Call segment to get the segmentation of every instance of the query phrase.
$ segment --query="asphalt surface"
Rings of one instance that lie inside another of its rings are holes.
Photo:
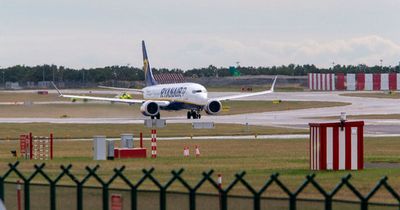
[[[327,122],[327,120],[317,119],[309,119],[311,118],[331,116],[340,116],[340,112],[345,112],[349,115],[384,114],[400,114],[399,99],[383,99],[340,96],[340,94],[346,92],[277,92],[267,95],[246,98],[240,100],[273,100],[278,99],[286,101],[325,101],[348,102],[352,105],[336,107],[306,109],[245,114],[222,116],[211,116],[203,114],[202,119],[194,120],[188,120],[185,116],[165,118],[168,123],[186,123],[196,121],[220,123],[230,123],[256,125],[263,125],[284,127],[293,128],[308,128],[308,123],[313,122]],[[131,123],[142,124],[145,117],[137,118],[0,118],[0,122],[17,123],[39,122],[60,123],[111,123],[115,124],[122,123]],[[400,134],[400,120],[392,119],[383,119],[381,120],[365,119],[365,132],[369,134]],[[225,93],[209,93],[209,98],[220,96],[232,95],[237,93]],[[68,90],[64,93],[72,93],[79,94],[88,93],[88,90]],[[90,93],[118,93],[118,92],[107,90],[95,90]],[[23,92],[31,92],[29,91],[20,91]],[[328,120],[330,122],[335,120]]]

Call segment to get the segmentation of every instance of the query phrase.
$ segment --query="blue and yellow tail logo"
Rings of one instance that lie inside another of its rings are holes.
[[[143,64],[144,64],[143,68],[145,76],[145,82],[146,86],[150,86],[159,84],[155,81],[155,80],[153,76],[152,70],[151,70],[148,59],[146,50],[145,43],[146,42],[142,41],[143,60]]]

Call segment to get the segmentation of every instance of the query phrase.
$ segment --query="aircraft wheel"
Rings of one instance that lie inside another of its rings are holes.
[[[160,119],[160,113],[159,113],[155,116],[157,118],[155,119]]]
[[[187,119],[190,119],[191,117],[191,111],[188,111],[187,114]]]
[[[198,114],[194,111],[192,109],[191,114],[193,117],[193,119],[198,119]]]
[[[154,116],[151,116],[151,119],[154,119]]]

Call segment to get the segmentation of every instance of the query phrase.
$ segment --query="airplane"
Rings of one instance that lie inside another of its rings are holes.
[[[268,90],[257,92],[210,98],[209,99],[207,90],[202,84],[194,83],[158,84],[154,78],[147,54],[145,43],[146,42],[142,41],[142,48],[145,78],[145,85],[147,86],[142,89],[121,88],[113,87],[101,87],[119,90],[137,92],[143,94],[143,100],[136,99],[99,97],[74,95],[65,95],[53,84],[60,97],[76,99],[90,100],[107,101],[114,103],[141,104],[140,111],[144,116],[148,116],[152,119],[160,119],[160,110],[174,111],[181,110],[188,110],[187,115],[187,119],[200,119],[203,110],[209,115],[217,115],[222,109],[221,101],[268,94],[273,92],[277,77],[276,75],[274,79],[271,88]]]

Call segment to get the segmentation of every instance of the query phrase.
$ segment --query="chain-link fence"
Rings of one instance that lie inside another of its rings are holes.
[[[115,168],[112,176],[108,179],[102,179],[98,174],[99,166],[85,168],[87,173],[80,179],[71,172],[72,165],[60,165],[61,173],[51,176],[44,171],[45,164],[34,165],[34,171],[29,174],[23,174],[18,168],[19,162],[9,164],[9,168],[0,178],[0,198],[9,210],[18,209],[19,204],[24,210],[35,209],[102,209],[106,210],[111,209],[110,196],[116,193],[124,198],[121,202],[123,209],[171,210],[176,209],[204,210],[215,209],[263,209],[286,210],[304,209],[311,210],[324,209],[328,210],[333,209],[347,210],[362,209],[381,209],[388,210],[400,209],[400,196],[387,182],[388,178],[384,177],[374,186],[370,192],[364,195],[350,182],[351,176],[350,174],[342,178],[333,189],[329,190],[323,188],[315,179],[315,174],[307,175],[304,181],[295,191],[291,191],[279,178],[279,174],[272,174],[262,187],[257,189],[248,183],[244,177],[246,173],[242,172],[236,174],[234,180],[223,189],[216,180],[212,178],[214,171],[203,172],[197,184],[191,185],[182,178],[183,169],[171,171],[172,178],[165,183],[159,182],[153,174],[154,168],[142,170],[143,176],[137,180],[130,180],[124,173],[125,167]],[[380,188],[386,190],[396,203],[376,202],[371,201]],[[279,187],[284,193],[286,197],[269,197],[264,194],[273,184]],[[345,187],[358,199],[353,201],[337,199],[335,198]],[[301,194],[307,188],[313,188],[320,194],[319,199],[302,198]],[[233,189],[239,185],[245,186],[249,193],[240,196],[232,194]],[[145,190],[142,184],[146,181],[149,181],[156,186],[156,190]],[[206,184],[211,185],[215,192],[205,193],[198,190]],[[179,192],[170,190],[172,184],[180,184],[185,190]],[[115,180],[120,180],[126,188],[114,187]],[[94,179],[99,186],[89,186],[88,179]],[[61,184],[61,180],[68,180],[73,184]],[[40,184],[34,181],[40,177]],[[22,182],[17,184],[16,179]],[[13,179],[12,182],[6,179]],[[20,187],[20,191],[15,190]]]

